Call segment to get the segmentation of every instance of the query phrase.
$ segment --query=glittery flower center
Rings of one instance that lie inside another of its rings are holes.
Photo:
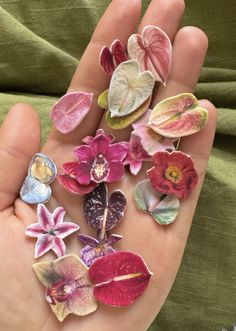
[[[100,182],[101,182],[108,176],[109,172],[109,164],[102,154],[99,154],[95,159],[92,166],[91,171],[91,176],[94,181],[99,183]]]
[[[177,183],[180,179],[181,181],[182,175],[182,171],[177,167],[173,165],[171,165],[166,169],[165,174],[165,178],[169,180],[174,183]]]

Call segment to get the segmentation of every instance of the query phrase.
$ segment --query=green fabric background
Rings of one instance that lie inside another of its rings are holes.
[[[199,98],[209,98],[218,108],[218,120],[217,133],[207,174],[182,264],[174,286],[161,312],[148,331],[218,331],[223,325],[229,329],[236,318],[236,155],[236,0],[186,0],[186,13],[182,24],[196,25],[205,30],[209,37],[210,45],[206,61],[196,93]],[[109,1],[105,0],[39,0],[23,1],[0,0],[0,121],[13,104],[21,101],[31,103],[38,111],[42,120],[43,134],[44,140],[50,127],[48,115],[51,106],[59,95],[65,93],[71,77],[98,21]],[[149,1],[143,1],[145,10]]]

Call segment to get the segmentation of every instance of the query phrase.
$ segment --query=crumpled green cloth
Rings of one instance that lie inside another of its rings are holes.
[[[207,58],[196,93],[198,98],[209,98],[218,108],[218,120],[217,133],[206,177],[182,264],[174,286],[161,312],[151,326],[149,331],[220,331],[223,326],[230,329],[236,318],[236,156],[236,18],[236,0],[186,0],[186,12],[183,23],[198,26],[205,30],[209,37],[210,46]],[[0,117],[2,121],[6,113],[13,104],[21,101],[31,103],[39,112],[42,122],[44,140],[51,124],[48,116],[51,106],[60,95],[64,94],[77,64],[100,17],[108,4],[109,0],[58,0],[4,1],[0,0]],[[149,1],[143,1],[145,10]]]

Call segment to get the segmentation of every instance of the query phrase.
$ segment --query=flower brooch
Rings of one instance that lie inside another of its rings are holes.
[[[115,141],[115,137],[99,128],[94,136],[87,136],[82,140],[82,144],[74,149],[74,159],[63,164],[62,171],[57,175],[56,167],[52,160],[40,153],[35,155],[30,164],[28,174],[20,193],[22,200],[31,204],[37,204],[37,222],[28,226],[26,230],[26,235],[37,239],[35,250],[35,259],[52,250],[58,259],[45,262],[38,262],[33,265],[35,273],[46,289],[45,297],[59,321],[63,321],[65,317],[71,313],[82,317],[96,310],[99,302],[114,306],[126,306],[134,302],[141,295],[148,285],[152,274],[142,258],[135,253],[117,250],[117,244],[123,237],[110,232],[124,220],[125,210],[128,204],[124,193],[118,189],[108,194],[108,184],[123,180],[127,166],[131,175],[136,176],[138,182],[133,191],[134,202],[139,210],[149,214],[159,225],[168,225],[177,219],[182,199],[188,197],[197,184],[198,176],[191,157],[177,149],[181,138],[198,132],[204,128],[209,112],[200,106],[195,96],[190,93],[184,93],[163,100],[150,109],[154,87],[157,82],[166,85],[171,66],[171,57],[172,47],[168,36],[157,26],[146,26],[140,35],[135,33],[128,40],[127,51],[119,40],[115,40],[109,49],[106,45],[102,48],[99,61],[105,74],[111,77],[109,88],[101,93],[97,101],[100,108],[104,110],[108,126],[115,131],[129,127],[133,128],[128,141]],[[51,214],[44,204],[50,199],[51,191],[50,184],[56,177],[62,186],[71,194],[84,196],[84,216],[87,223],[95,232],[94,236],[78,233],[78,251],[66,256],[66,245],[64,239],[80,229],[79,225],[63,219],[66,213],[63,207],[58,207]],[[64,134],[71,132],[81,123],[90,110],[93,100],[93,94],[79,91],[65,94],[52,108],[51,118],[57,130]],[[150,164],[146,180],[138,181],[143,162]],[[84,245],[79,253],[79,243]]]

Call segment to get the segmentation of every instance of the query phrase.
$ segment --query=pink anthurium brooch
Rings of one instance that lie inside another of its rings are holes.
[[[156,81],[161,81],[165,86],[170,71],[171,63],[172,46],[169,38],[164,31],[159,28],[155,26],[150,25],[143,28],[142,35],[136,34],[131,35],[128,41],[128,53],[131,59],[137,60],[141,66],[142,70],[150,70],[153,74]]]
[[[124,48],[121,42],[117,39],[112,43],[110,49],[106,46],[103,47],[100,54],[100,63],[102,68],[107,75],[110,76],[112,75],[116,67],[121,63],[127,60],[127,56],[125,52]]]

